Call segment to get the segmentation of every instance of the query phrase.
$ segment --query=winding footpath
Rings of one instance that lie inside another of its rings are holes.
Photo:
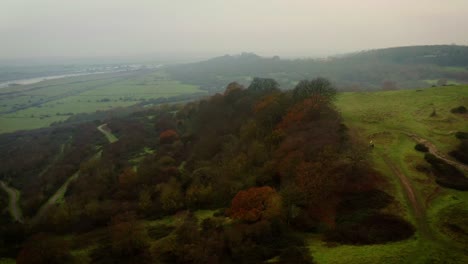
[[[104,135],[110,143],[113,143],[119,140],[118,139],[114,134],[113,135],[110,129],[108,128],[107,124],[103,124],[97,127],[97,128],[100,132],[104,134]]]
[[[9,198],[9,204],[8,206],[11,217],[16,221],[20,223],[24,223],[24,220],[21,209],[19,205],[20,192],[17,190],[13,188],[8,186],[7,184],[2,181],[0,181],[0,187],[8,194]]]
[[[70,183],[77,179],[79,175],[77,171],[76,173],[69,177],[61,187],[47,200],[47,202],[42,205],[39,210],[31,221],[34,223],[36,222],[43,217],[46,211],[53,205],[59,203],[59,202],[64,196]]]
[[[44,215],[50,207],[61,202],[70,184],[74,181],[80,176],[79,171],[77,171],[65,181],[63,185],[48,199],[46,203],[43,204],[37,213],[32,220],[33,223],[39,221]],[[97,127],[100,132],[104,134],[104,135],[110,143],[113,143],[119,140],[117,137],[111,133],[110,129],[107,126],[107,124],[104,124]],[[96,154],[91,157],[91,159],[95,159],[101,156],[102,151],[98,151]]]
[[[65,181],[62,185],[40,208],[36,214],[31,220],[32,223],[39,221],[44,215],[49,208],[55,204],[59,203],[63,198],[67,190],[69,185],[79,177],[79,171],[77,171]],[[24,223],[24,219],[22,213],[19,203],[20,195],[20,191],[8,186],[4,181],[0,181],[0,186],[8,195],[9,199],[9,203],[8,207],[11,217],[16,221],[20,223]],[[107,124],[104,124],[97,127],[97,128],[107,139],[110,143],[118,142],[118,138],[112,134],[110,130],[107,126]],[[101,154],[101,151],[98,151],[91,159],[99,158]],[[59,155],[63,155],[63,145],[61,151]],[[59,156],[53,161],[56,162],[60,156]],[[46,170],[49,168],[47,166]],[[41,174],[45,172],[44,170]]]
[[[380,154],[383,160],[393,174],[397,176],[403,189],[408,202],[411,207],[417,224],[420,230],[422,235],[428,238],[433,239],[434,237],[431,231],[427,221],[426,214],[426,208],[428,200],[423,204],[418,198],[412,185],[410,180],[392,160],[385,154]],[[443,160],[450,164],[459,168],[463,170],[468,171],[468,166],[454,160],[450,159],[444,155],[438,150],[436,146],[429,141],[417,135],[403,131],[399,131],[406,135],[415,141],[415,142],[423,144],[427,146],[429,152],[438,158]],[[427,198],[432,200],[436,194],[437,195],[441,188],[436,188],[434,192]]]
[[[450,164],[463,170],[468,171],[468,166],[457,161],[451,159],[442,154],[433,143],[417,135],[405,132],[405,134],[414,140],[415,142],[423,144],[427,147],[429,152],[438,158],[443,160]]]
[[[428,225],[426,215],[425,206],[419,200],[416,195],[413,187],[409,179],[393,162],[386,154],[382,154],[381,156],[385,163],[390,169],[393,174],[397,176],[404,191],[406,197],[408,201],[411,206],[417,225],[422,235],[428,238],[433,238],[433,236]]]

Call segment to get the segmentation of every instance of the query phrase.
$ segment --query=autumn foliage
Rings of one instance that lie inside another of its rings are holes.
[[[174,142],[179,137],[177,132],[174,130],[170,129],[162,132],[159,137],[160,143],[165,144]]]
[[[281,198],[277,192],[272,188],[268,186],[262,187],[255,187],[238,192],[232,201],[230,212],[232,218],[238,219],[249,222],[256,222],[256,221],[269,219],[280,216],[281,212]]]
[[[381,175],[367,162],[369,146],[344,125],[340,114],[333,105],[334,89],[327,80],[319,79],[301,82],[294,90],[280,91],[273,80],[256,78],[247,89],[236,83],[231,83],[224,93],[182,106],[173,105],[150,109],[117,119],[108,120],[113,132],[119,136],[119,142],[108,144],[92,123],[68,144],[69,136],[64,131],[60,143],[48,148],[50,140],[26,138],[20,152],[11,152],[16,159],[24,152],[29,153],[28,173],[21,176],[26,208],[35,208],[69,176],[79,169],[80,177],[71,184],[64,197],[64,203],[53,208],[32,230],[64,233],[73,231],[80,239],[70,238],[74,250],[83,250],[90,243],[100,245],[88,255],[91,263],[261,263],[277,257],[280,263],[311,263],[310,255],[301,238],[291,235],[297,232],[320,232],[333,242],[363,244],[398,240],[412,235],[411,226],[404,221],[379,213],[392,201],[379,191]],[[53,236],[41,234],[24,243],[17,263],[66,263],[72,257],[65,242]],[[184,212],[220,209],[202,221],[189,213],[184,223],[164,224],[145,226],[143,219],[160,219]],[[57,161],[39,181],[29,181],[35,167],[42,163],[48,164],[35,149],[44,147],[44,156],[51,156],[61,148],[63,143],[65,159]],[[22,168],[9,158],[3,175],[18,175]],[[97,239],[79,234],[107,226],[107,232]],[[10,226],[0,228],[0,245],[15,245],[7,240]],[[396,229],[405,231],[402,236],[393,236]],[[95,155],[96,146],[100,146],[103,156]],[[10,251],[17,250],[17,246],[10,246]]]
[[[316,120],[320,118],[320,115],[323,110],[327,110],[327,106],[328,107],[326,98],[319,95],[314,95],[293,106],[286,114],[278,125],[276,129],[285,130],[300,125],[301,122]]]
[[[123,170],[123,171],[119,176],[118,181],[119,179],[119,186],[123,189],[128,189],[134,186],[137,182],[138,177],[135,171],[131,168],[127,168]]]

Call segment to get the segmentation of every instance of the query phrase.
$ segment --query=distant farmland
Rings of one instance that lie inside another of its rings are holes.
[[[100,110],[107,110],[117,107],[129,106],[147,100],[161,98],[168,98],[185,94],[190,94],[202,92],[198,86],[182,84],[169,78],[162,70],[153,69],[114,73],[91,75],[44,81],[39,83],[28,85],[11,87],[0,89],[0,133],[12,132],[18,130],[22,130],[46,127],[55,122],[65,120],[74,114],[85,113],[90,113]]]

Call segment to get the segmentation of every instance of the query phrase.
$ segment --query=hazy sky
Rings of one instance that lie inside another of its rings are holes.
[[[263,55],[298,56],[319,56],[366,49],[396,46],[427,44],[452,44],[468,45],[468,0],[297,0],[110,0],[0,0],[0,58],[67,56],[76,57],[154,54],[182,54],[207,56],[250,51]]]

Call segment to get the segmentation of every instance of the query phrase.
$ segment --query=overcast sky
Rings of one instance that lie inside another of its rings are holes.
[[[248,51],[267,56],[275,55],[313,57],[367,49],[409,45],[452,44],[468,45],[468,0],[185,0],[0,0],[0,59],[13,58],[64,56],[69,57],[112,56],[127,56],[147,54],[181,54],[207,56],[238,53]]]

